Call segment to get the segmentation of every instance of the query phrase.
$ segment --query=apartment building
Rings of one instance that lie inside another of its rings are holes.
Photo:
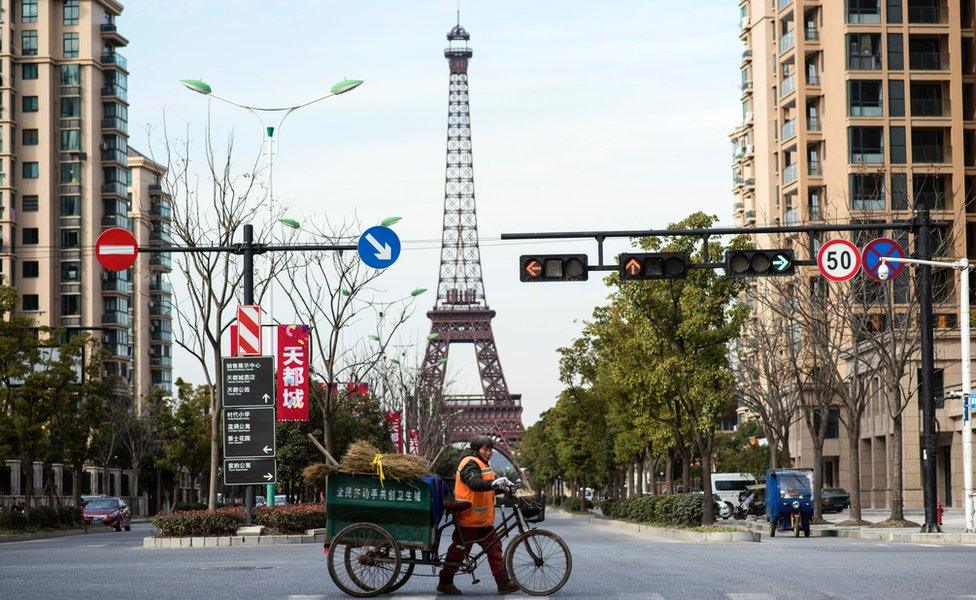
[[[143,322],[158,324],[159,338],[165,338],[170,327],[162,325],[162,301],[154,305],[151,299],[167,290],[162,279],[142,289],[138,281],[153,282],[153,273],[166,273],[168,258],[142,258],[134,270],[113,273],[103,270],[93,256],[93,243],[104,228],[123,227],[134,231],[134,219],[163,227],[165,209],[157,201],[162,191],[147,182],[160,173],[160,166],[129,153],[127,127],[127,61],[120,51],[128,43],[115,24],[124,6],[115,0],[0,0],[0,263],[3,280],[18,289],[22,311],[42,326],[93,331],[109,354],[106,373],[117,376],[117,397],[131,401],[147,391],[147,382],[168,383],[168,338],[155,345],[140,335]],[[130,198],[130,160],[138,174]],[[152,358],[141,359],[159,350],[155,369]],[[133,329],[133,313],[140,329]]]
[[[742,123],[733,130],[733,215],[742,226],[907,219],[915,206],[928,205],[934,219],[952,224],[936,233],[942,255],[976,257],[976,146],[976,61],[974,57],[974,15],[976,4],[970,0],[742,0],[738,3],[743,50],[741,67]],[[890,497],[888,462],[891,423],[877,390],[872,395],[860,434],[861,485],[867,506],[886,507]],[[952,271],[935,271],[938,382],[941,398],[959,386],[958,296]],[[937,409],[939,498],[948,507],[962,504],[961,403],[946,401]],[[914,400],[905,412],[904,440],[906,501],[908,506],[921,507],[920,411]],[[849,448],[835,413],[830,416],[824,462],[826,484],[850,487]],[[800,466],[811,466],[812,443],[803,423],[796,424],[790,451]]]

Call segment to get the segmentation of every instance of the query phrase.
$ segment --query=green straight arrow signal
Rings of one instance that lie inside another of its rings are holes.
[[[788,257],[779,253],[774,259],[772,264],[775,269],[780,272],[785,271],[790,265],[790,261]]]

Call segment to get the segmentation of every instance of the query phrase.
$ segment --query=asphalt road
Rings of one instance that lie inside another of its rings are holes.
[[[695,544],[644,539],[595,527],[581,521],[552,515],[543,525],[563,536],[572,549],[574,564],[571,580],[557,597],[571,598],[768,600],[846,598],[869,599],[976,599],[976,546],[877,543],[831,538],[764,538],[761,543]],[[0,545],[0,599],[50,598],[217,599],[287,599],[300,600],[346,598],[329,580],[321,546],[313,544],[255,548],[161,550],[141,548],[141,539],[149,533],[148,524],[135,524],[132,532],[102,533]],[[431,571],[420,568],[408,584],[392,597],[397,599],[432,598],[436,579],[416,576]],[[477,586],[459,576],[456,582],[466,596],[496,597],[487,565],[482,565]]]

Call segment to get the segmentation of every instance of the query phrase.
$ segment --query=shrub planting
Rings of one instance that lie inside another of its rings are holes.
[[[666,526],[695,527],[702,525],[702,512],[703,496],[695,493],[637,497],[625,500],[606,500],[603,505],[603,513],[606,517]]]
[[[234,535],[239,528],[245,526],[244,508],[239,507],[223,508],[211,511],[205,510],[182,511],[157,515],[153,521],[157,537],[202,537]],[[255,512],[255,523],[265,527],[268,534],[303,534],[307,529],[322,528],[326,527],[326,512],[324,504],[301,504],[270,507],[256,507]]]

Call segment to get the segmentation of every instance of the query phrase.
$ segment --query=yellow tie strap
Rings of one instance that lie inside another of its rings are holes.
[[[374,455],[374,458],[371,464],[371,467],[374,467],[379,478],[381,483],[381,487],[383,487],[384,475],[382,461],[382,453],[378,453]]]

